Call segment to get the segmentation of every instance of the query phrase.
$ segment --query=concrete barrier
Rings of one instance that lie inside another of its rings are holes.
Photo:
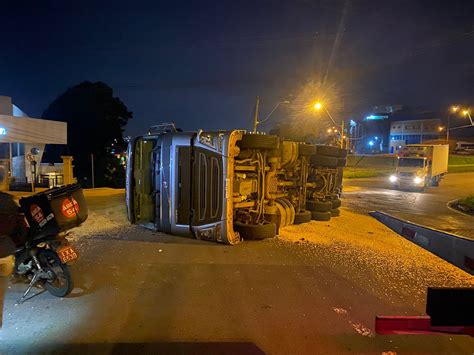
[[[469,240],[453,234],[448,233],[431,228],[425,227],[411,222],[403,220],[380,211],[368,212],[373,217],[390,228],[403,237],[436,255],[454,265],[474,275],[474,240]]]

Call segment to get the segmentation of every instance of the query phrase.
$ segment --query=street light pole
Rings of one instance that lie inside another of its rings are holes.
[[[91,172],[92,188],[95,188],[95,181],[94,164],[94,154],[91,154]]]
[[[447,144],[449,145],[449,140],[450,124],[450,120],[451,114],[449,114],[448,117],[447,127],[446,140]]]
[[[344,120],[341,121],[340,130],[341,128],[340,137],[341,137],[340,142],[341,148],[344,148]],[[325,105],[317,104],[316,103],[315,108],[320,107],[322,106],[329,117],[336,127],[337,126],[338,126],[336,122],[328,110]]]
[[[253,123],[253,128],[252,132],[255,133],[257,132],[257,127],[259,123],[258,121],[259,109],[259,102],[260,100],[258,95],[256,98],[256,100],[255,109]]]
[[[337,124],[332,116],[325,106],[323,106],[323,107],[327,114],[334,124],[336,127],[337,125]]]
[[[257,96],[256,108],[256,112],[254,116],[253,129],[253,133],[256,133],[258,125],[259,125],[267,121],[271,116],[277,109],[281,104],[288,104],[291,102],[289,101],[281,101],[277,103],[266,117],[262,121],[258,121],[258,111],[259,103],[259,99]]]
[[[469,116],[468,117],[470,120],[471,125],[474,125],[474,123],[471,116],[469,111],[468,110],[464,110],[466,111],[463,111],[463,115],[465,116]]]

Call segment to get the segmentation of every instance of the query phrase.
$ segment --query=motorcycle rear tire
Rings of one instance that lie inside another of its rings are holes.
[[[51,250],[45,249],[40,252],[39,257],[42,267],[53,272],[55,276],[55,281],[44,281],[44,288],[50,293],[54,296],[59,297],[64,297],[68,295],[74,288],[71,276],[67,265],[62,263],[57,253]],[[56,283],[57,279],[60,274],[63,280],[63,284]]]

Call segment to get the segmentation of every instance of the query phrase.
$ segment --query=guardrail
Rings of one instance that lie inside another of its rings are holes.
[[[368,214],[375,218],[406,239],[414,243],[467,272],[474,276],[474,240],[470,240],[459,236],[416,224],[390,215],[380,211],[373,211]]]

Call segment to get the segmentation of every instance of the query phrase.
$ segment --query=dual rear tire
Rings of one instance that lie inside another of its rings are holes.
[[[240,222],[234,222],[234,230],[238,232],[244,239],[251,240],[261,240],[276,237],[276,225],[273,223],[266,222],[262,224],[253,225],[249,224],[245,224]]]

